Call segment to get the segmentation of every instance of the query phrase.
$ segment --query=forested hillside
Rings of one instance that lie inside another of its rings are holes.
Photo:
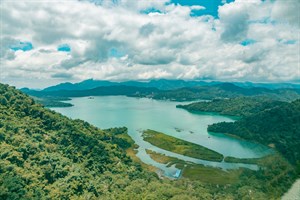
[[[31,90],[27,88],[23,88],[22,91],[32,96],[47,99],[47,98],[70,97],[99,96],[116,95],[124,95],[134,97],[147,97],[155,99],[164,100],[186,101],[203,99],[201,100],[211,100],[217,98],[225,98],[248,97],[252,96],[255,97],[263,97],[276,100],[280,100],[287,101],[294,100],[300,97],[300,92],[296,89],[271,89],[255,87],[251,88],[245,88],[237,86],[231,83],[220,83],[222,84],[217,84],[198,86],[184,87],[184,88],[168,90],[162,90],[158,89],[160,85],[155,85],[158,87],[143,87],[137,86],[117,85],[105,86],[97,87],[92,89],[70,90],[62,89],[64,90],[45,90],[47,89],[41,91]]]
[[[177,200],[204,199],[277,199],[286,191],[295,178],[293,168],[278,155],[268,158],[262,163],[259,171],[251,171],[244,168],[232,173],[238,173],[238,181],[228,185],[216,185],[206,184],[198,180],[181,179],[177,180],[159,179],[155,173],[145,171],[140,164],[133,161],[126,154],[125,149],[131,145],[126,138],[119,135],[126,135],[126,128],[101,130],[81,120],[72,120],[35,103],[33,99],[12,87],[0,83],[0,199],[110,199],[154,199],[170,199]]]
[[[263,97],[235,97],[237,98],[225,99],[215,99],[211,101],[205,102],[199,102],[193,103],[186,105],[177,105],[176,107],[185,109],[191,111],[210,112],[214,112],[225,115],[240,116],[247,116],[253,114],[255,114],[264,110],[272,108],[278,106],[288,104],[288,103],[280,101],[273,100],[269,98]]]
[[[188,196],[195,198],[206,197],[211,198],[209,191],[200,185],[192,183],[186,184],[172,184],[167,181],[161,182],[155,174],[143,171],[140,165],[132,161],[125,153],[120,144],[126,144],[121,138],[115,139],[114,133],[119,131],[103,131],[80,120],[71,120],[63,116],[34,103],[32,99],[11,87],[0,84],[0,184],[0,199],[72,199],[81,197],[83,199],[131,199],[141,199],[147,196],[151,199],[166,199],[178,196],[177,198]]]
[[[217,98],[231,98],[247,96],[245,97],[254,96],[266,97],[278,100],[282,100],[286,101],[293,100],[300,98],[300,92],[296,89],[278,89],[272,90],[270,89],[257,87],[245,88],[237,86],[231,83],[222,83],[220,84],[205,86],[187,87],[174,90],[162,91],[154,93],[153,99],[167,99],[179,101],[196,100],[202,99],[203,100],[211,100]]]
[[[290,103],[286,103],[279,106],[274,107],[243,118],[235,122],[227,123],[226,122],[214,124],[208,127],[208,130],[212,132],[227,133],[236,135],[245,139],[255,141],[266,145],[273,146],[286,158],[294,165],[298,165],[298,169],[300,170],[300,103],[300,99]]]

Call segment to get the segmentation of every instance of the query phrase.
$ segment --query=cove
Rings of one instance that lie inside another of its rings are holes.
[[[270,149],[262,145],[249,142],[221,134],[211,134],[207,132],[207,125],[223,121],[230,122],[235,120],[227,116],[223,116],[212,113],[192,113],[175,107],[183,102],[161,101],[145,98],[136,98],[121,96],[103,96],[91,98],[86,97],[74,98],[68,102],[72,103],[74,107],[54,108],[50,108],[73,119],[82,119],[102,129],[114,127],[121,127],[126,126],[128,129],[128,133],[135,141],[139,146],[137,155],[143,162],[154,166],[164,171],[165,175],[172,176],[177,169],[173,166],[168,168],[163,164],[153,161],[148,154],[146,154],[145,149],[149,149],[170,156],[179,158],[179,159],[209,166],[218,167],[224,169],[235,169],[241,167],[245,167],[256,170],[258,166],[254,165],[237,163],[213,162],[192,158],[164,150],[154,146],[143,140],[141,130],[151,129],[191,142],[198,144],[218,152],[226,156],[230,156],[240,158],[256,158],[264,156],[270,153]]]

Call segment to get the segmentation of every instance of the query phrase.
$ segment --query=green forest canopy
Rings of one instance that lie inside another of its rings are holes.
[[[248,140],[259,142],[266,145],[273,146],[287,159],[294,165],[300,166],[300,99],[289,103],[285,103],[279,106],[264,110],[255,114],[250,115],[243,118],[235,122],[228,123],[224,122],[219,123],[208,126],[208,131],[222,133],[226,133],[233,134]]]
[[[215,112],[223,115],[240,116],[245,116],[253,114],[255,114],[264,110],[279,106],[286,104],[287,104],[287,102],[277,101],[279,100],[274,100],[268,97],[264,97],[260,96],[261,97],[238,97],[227,99],[214,99],[210,101],[197,102],[186,105],[179,105],[175,106],[178,108],[182,108],[190,111],[209,112]]]

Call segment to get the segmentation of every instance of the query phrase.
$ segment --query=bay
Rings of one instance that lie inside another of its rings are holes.
[[[236,163],[214,162],[191,158],[161,149],[145,142],[141,136],[143,130],[151,129],[191,142],[198,144],[218,152],[226,156],[230,156],[240,158],[257,158],[269,154],[272,150],[262,145],[253,143],[221,134],[211,134],[207,132],[207,125],[223,121],[227,122],[231,122],[235,119],[227,116],[223,116],[211,113],[192,113],[182,109],[176,108],[176,104],[182,104],[182,102],[165,101],[161,101],[145,98],[134,98],[122,96],[102,96],[100,97],[89,98],[85,97],[75,98],[68,102],[73,103],[74,107],[52,108],[52,109],[74,119],[82,119],[102,129],[114,127],[120,127],[127,126],[129,134],[139,146],[137,156],[144,162],[154,166],[164,171],[165,175],[170,176],[175,173],[176,169],[174,166],[170,167],[152,160],[148,154],[146,154],[145,149],[149,149],[169,156],[176,157],[180,159],[209,166],[218,167],[224,169],[233,169],[241,167],[245,167],[256,170],[257,166],[255,165]]]

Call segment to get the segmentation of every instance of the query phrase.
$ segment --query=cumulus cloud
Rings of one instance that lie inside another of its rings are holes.
[[[219,8],[219,17],[224,29],[221,35],[221,39],[224,41],[233,42],[239,41],[245,38],[246,38],[248,30],[248,25],[249,15],[247,11],[247,5],[250,3],[237,1],[237,2],[230,3],[223,6]]]
[[[300,7],[300,1],[288,0],[277,0],[274,5],[271,12],[271,18],[277,21],[285,23],[289,23],[296,26],[300,27],[300,11],[299,13]]]
[[[203,10],[207,9],[203,6],[198,5],[194,5],[189,7],[193,10]]]
[[[159,1],[155,0],[143,1],[120,0],[111,2],[110,0],[84,1],[69,0],[60,2],[56,1],[7,1],[3,0],[1,6],[1,81],[13,84],[26,84],[20,86],[27,86],[36,85],[35,81],[40,80],[42,86],[65,80],[77,81],[92,78],[99,79],[116,80],[165,78],[176,79],[213,79],[233,81],[290,81],[299,80],[300,73],[299,64],[299,21],[297,17],[299,2],[291,0],[295,6],[286,5],[283,0],[273,1],[269,0],[263,1],[257,0],[247,1],[239,0],[219,6],[218,18],[209,15],[195,16],[191,15],[192,10],[206,9],[198,5],[192,6],[174,5],[167,0]],[[29,42],[35,47],[27,51],[13,51],[10,46],[21,41]],[[58,51],[61,44],[68,47],[69,51]],[[250,45],[241,45],[241,41],[252,41],[256,42]]]

